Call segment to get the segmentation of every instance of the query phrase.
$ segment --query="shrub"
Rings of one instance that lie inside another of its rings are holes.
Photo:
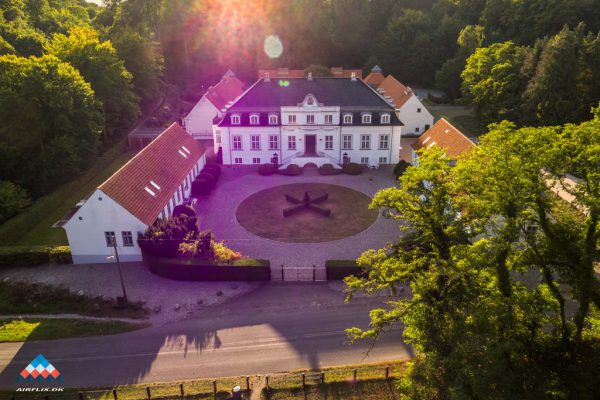
[[[258,169],[259,174],[265,176],[271,175],[275,173],[277,169],[274,164],[270,163],[265,163],[267,164],[261,164]]]
[[[213,187],[216,183],[218,179],[218,177],[213,173],[209,171],[202,171],[197,177],[196,179],[204,179],[211,182],[213,185]]]
[[[186,205],[182,204],[176,206],[173,211],[173,216],[175,217],[179,217],[183,215],[190,217],[196,217],[196,213],[194,209],[191,205]]]
[[[235,251],[227,247],[224,242],[220,242],[212,241],[212,248],[215,262],[220,263],[230,263],[234,261],[238,260],[242,258],[241,253]]]
[[[23,266],[29,266],[52,263],[61,264],[73,263],[69,246],[55,246],[57,247],[48,246],[16,247],[0,247],[0,267]]]
[[[358,266],[355,260],[326,260],[325,264],[327,280],[339,280],[343,279],[348,276],[361,276],[364,272],[360,266]]]
[[[363,172],[363,168],[360,164],[354,163],[349,163],[344,165],[343,169],[344,173],[348,174],[349,175],[359,175]]]
[[[27,193],[24,189],[10,181],[0,181],[0,223],[15,215],[21,211],[31,203],[31,201]]]
[[[296,176],[302,174],[303,170],[302,168],[295,164],[289,164],[288,167],[282,170],[280,168],[277,172],[282,175],[292,176]]]
[[[337,169],[331,164],[324,164],[320,167],[319,167],[318,171],[320,175],[335,175],[340,174],[344,171],[341,169]]]
[[[159,219],[152,225],[148,227],[144,233],[139,236],[138,241],[139,247],[153,255],[170,257],[176,256],[181,243],[187,240],[194,240],[198,235],[197,221],[196,217],[190,217],[186,215],[165,219]]]
[[[409,163],[404,160],[400,160],[396,165],[393,170],[393,172],[397,179],[403,174],[410,165]]]
[[[192,183],[191,190],[191,197],[199,197],[203,195],[206,195],[210,193],[214,185],[212,182],[207,180],[203,178],[198,178]]]
[[[187,240],[180,243],[177,254],[185,257],[192,258],[213,259],[215,255],[213,244],[214,243],[212,233],[208,232],[199,232],[196,237],[187,239]]]
[[[219,165],[215,164],[206,164],[202,170],[202,172],[209,172],[216,176],[218,178],[220,177],[221,173],[221,169]]]

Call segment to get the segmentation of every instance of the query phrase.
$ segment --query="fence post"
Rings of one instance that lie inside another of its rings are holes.
[[[284,267],[282,263],[281,268],[281,280],[284,281],[285,281],[284,272]]]
[[[213,392],[216,397],[217,391],[217,381],[215,381],[217,380],[213,381]]]
[[[117,388],[116,390],[116,388],[112,390],[114,400],[118,400]]]
[[[357,383],[357,369],[354,369],[353,374],[353,379],[354,383]]]
[[[84,400],[84,396],[82,392],[79,392],[78,395],[79,400]]]
[[[180,383],[180,391],[181,399],[183,400],[184,398],[184,384],[182,383]]]
[[[249,376],[246,376],[246,390],[249,391],[250,391],[250,380]]]
[[[321,373],[321,384],[324,384],[325,382],[325,373],[323,370]]]
[[[385,370],[385,378],[386,380],[390,378],[389,377],[390,368],[388,365]]]
[[[147,399],[150,400],[151,400],[151,390],[149,386],[147,386],[146,389]]]
[[[266,375],[266,387],[267,391],[270,391],[269,381],[269,377],[270,376]]]
[[[302,386],[304,390],[306,387],[306,378],[305,373],[302,373]]]
[[[313,265],[313,281],[316,281],[316,265]]]

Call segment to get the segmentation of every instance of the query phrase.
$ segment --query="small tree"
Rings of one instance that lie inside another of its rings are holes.
[[[30,199],[27,193],[24,189],[10,181],[0,181],[0,222],[2,222],[17,214],[18,213],[30,204]]]

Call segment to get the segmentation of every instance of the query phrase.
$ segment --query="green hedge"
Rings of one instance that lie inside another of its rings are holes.
[[[358,266],[355,260],[327,260],[325,264],[326,270],[327,280],[341,280],[350,275],[359,276],[363,274],[362,267]]]
[[[29,266],[52,263],[61,264],[73,263],[69,246],[36,246],[28,247],[12,246],[10,247],[0,247],[0,267],[25,266]]]

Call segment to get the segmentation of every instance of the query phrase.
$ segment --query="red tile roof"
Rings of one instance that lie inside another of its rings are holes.
[[[214,86],[209,87],[204,96],[219,110],[222,110],[231,101],[232,101],[244,93],[244,84],[237,78],[235,76],[226,74],[221,80],[221,81]]]
[[[102,184],[98,188],[118,203],[145,224],[151,225],[156,219],[183,181],[185,177],[204,153],[203,147],[195,140],[177,123],[173,124],[163,132]],[[151,181],[158,185],[159,189],[154,186]],[[146,188],[153,192],[154,196],[148,192]]]
[[[423,148],[428,148],[433,145],[437,145],[444,149],[448,157],[455,158],[461,154],[469,150],[476,145],[461,132],[446,120],[443,118],[438,121],[428,130],[413,144],[413,148],[416,150]]]
[[[371,86],[378,87],[385,78],[385,77],[382,72],[378,71],[371,71],[364,80],[364,82]]]
[[[395,108],[398,109],[402,107],[414,94],[411,88],[405,86],[392,76],[392,75],[388,75],[378,86],[378,89],[384,89],[382,96],[390,96],[394,103]]]

